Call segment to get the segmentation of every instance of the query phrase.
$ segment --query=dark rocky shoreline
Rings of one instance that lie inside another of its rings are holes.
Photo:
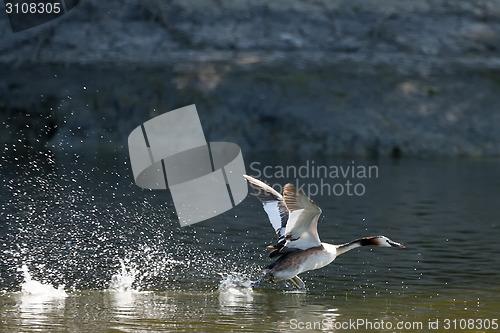
[[[125,147],[128,135],[137,125],[158,114],[189,104],[196,104],[207,138],[212,141],[232,141],[248,151],[343,154],[377,156],[500,156],[500,5],[492,1],[421,1],[383,2],[377,9],[367,2],[297,1],[249,4],[242,1],[193,1],[165,3],[157,1],[104,4],[97,1],[84,1],[57,23],[15,34],[11,33],[4,17],[0,18],[0,31],[4,37],[0,41],[0,113],[4,120],[0,132],[0,142],[11,145],[88,148]]]

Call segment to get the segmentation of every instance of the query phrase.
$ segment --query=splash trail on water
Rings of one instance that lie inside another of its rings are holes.
[[[65,298],[69,296],[64,289],[64,285],[60,285],[56,288],[50,284],[45,284],[40,282],[33,279],[30,273],[27,265],[23,265],[20,269],[23,273],[24,280],[21,286],[21,290],[24,295],[29,295],[46,297],[55,298]]]
[[[119,259],[121,267],[120,266],[120,271],[113,275],[112,275],[108,290],[112,291],[121,292],[140,291],[137,289],[133,289],[133,285],[136,279],[137,274],[138,274],[137,270],[133,267],[127,267],[124,259]]]
[[[235,232],[242,234],[247,229],[244,224],[226,224],[220,229],[221,223],[201,225],[196,228],[180,228],[172,206],[165,203],[165,198],[157,192],[144,192],[131,183],[131,174],[121,155],[92,165],[86,162],[95,158],[69,154],[62,156],[51,156],[51,161],[46,168],[36,159],[21,167],[5,161],[9,177],[2,180],[1,195],[5,199],[2,205],[0,235],[4,245],[0,251],[2,258],[0,262],[0,290],[19,290],[20,286],[18,270],[19,263],[26,263],[30,268],[43,266],[43,272],[38,272],[42,282],[49,281],[54,285],[63,285],[69,290],[126,290],[130,289],[147,290],[181,289],[195,286],[203,289],[216,287],[220,281],[217,273],[241,266],[248,267],[248,259],[254,255],[254,247],[230,236]],[[117,258],[127,258],[126,263],[135,265],[124,270],[116,267]],[[228,228],[233,230],[226,234]]]

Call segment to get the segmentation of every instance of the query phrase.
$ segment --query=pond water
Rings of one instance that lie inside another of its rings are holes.
[[[466,332],[499,331],[500,309],[500,260],[498,204],[500,197],[500,159],[426,159],[375,160],[331,157],[311,158],[317,166],[376,166],[377,174],[370,177],[347,177],[364,192],[360,195],[318,193],[312,198],[324,209],[318,228],[322,241],[337,244],[361,237],[381,234],[405,245],[406,249],[380,248],[360,248],[341,256],[330,266],[300,275],[307,285],[306,291],[298,291],[289,283],[263,284],[253,291],[248,284],[260,276],[260,269],[269,263],[266,246],[274,242],[274,234],[259,201],[251,195],[235,208],[210,220],[183,228],[179,226],[168,191],[141,190],[133,183],[127,155],[118,153],[57,153],[45,152],[18,157],[6,153],[0,162],[2,185],[0,192],[0,331],[11,332],[107,332],[195,331],[204,332],[239,331],[243,332],[370,331],[377,332],[418,331]],[[288,156],[245,156],[248,174],[256,173],[267,165],[302,166],[309,162]],[[346,179],[311,177],[301,180],[304,184],[345,183]],[[283,184],[294,179],[261,177],[269,183]]]

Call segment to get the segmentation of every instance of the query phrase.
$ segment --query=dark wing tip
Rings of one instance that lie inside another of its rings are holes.
[[[281,201],[283,196],[269,185],[259,180],[247,175],[242,176],[249,182],[254,194],[263,202],[274,200]]]
[[[285,241],[283,241],[276,244],[267,246],[268,249],[272,249],[273,250],[269,253],[269,257],[272,258],[278,256],[282,254],[281,251],[285,246]]]

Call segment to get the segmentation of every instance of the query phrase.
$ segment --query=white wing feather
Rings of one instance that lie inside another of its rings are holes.
[[[266,201],[268,202],[263,202],[263,207],[275,231],[281,228],[282,221],[279,209],[279,201]]]
[[[282,195],[271,187],[263,182],[248,175],[243,175],[249,182],[256,196],[261,200],[264,209],[278,237],[278,243],[284,244],[285,240],[285,231],[288,219],[289,212],[286,206]]]

